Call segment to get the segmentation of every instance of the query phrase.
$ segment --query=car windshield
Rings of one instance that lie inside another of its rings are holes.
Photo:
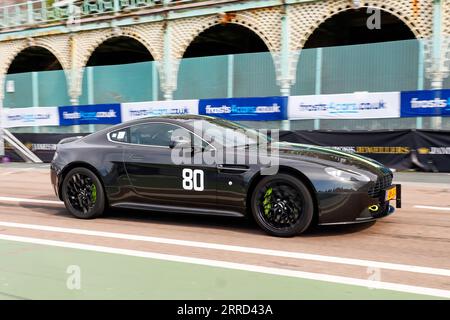
[[[237,123],[217,118],[216,119],[192,120],[188,122],[194,129],[197,134],[201,133],[203,139],[210,143],[217,142],[226,147],[240,147],[253,145],[257,145],[262,143],[266,143],[271,140],[267,135],[260,132]]]

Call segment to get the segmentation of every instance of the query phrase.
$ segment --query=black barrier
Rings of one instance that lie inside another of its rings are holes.
[[[358,154],[372,158],[391,168],[399,170],[413,169],[423,171],[450,172],[450,131],[416,130],[395,130],[391,131],[280,131],[280,140],[289,142],[316,145],[329,147],[352,153]],[[64,138],[78,136],[84,134],[38,134],[25,133],[14,135],[31,150],[44,162],[50,162],[53,157],[57,143]],[[5,147],[6,155],[13,161],[22,161],[7,143]]]
[[[415,137],[416,155],[418,161],[423,167],[423,171],[446,172],[450,172],[450,131],[422,130],[415,132],[414,139]]]
[[[397,131],[306,131],[284,132],[280,134],[280,140],[298,143],[302,143],[334,148],[343,151],[358,154],[372,158],[392,168],[403,170],[413,167],[410,154],[414,147],[414,141],[411,130],[401,130]]]
[[[280,133],[280,140],[289,142],[316,145],[333,148],[348,152],[365,156],[376,160],[391,168],[399,170],[413,169],[423,171],[450,172],[450,131],[414,130],[393,130],[391,131],[285,131]]]
[[[21,133],[13,135],[20,141],[29,149],[34,153],[44,162],[50,162],[53,158],[56,148],[58,142],[65,138],[77,136],[82,136],[86,134],[61,134],[41,133],[37,134],[31,133]],[[13,149],[8,143],[5,143],[5,154],[11,161],[18,162],[23,161],[17,153]]]

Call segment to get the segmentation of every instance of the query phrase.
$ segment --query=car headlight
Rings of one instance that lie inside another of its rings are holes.
[[[368,176],[353,171],[347,170],[343,170],[331,167],[327,167],[326,169],[325,167],[325,172],[331,176],[343,181],[352,181],[369,182],[370,178]]]

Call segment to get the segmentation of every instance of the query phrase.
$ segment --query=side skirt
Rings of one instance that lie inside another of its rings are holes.
[[[213,209],[191,208],[182,207],[174,206],[160,205],[146,204],[126,202],[122,202],[111,205],[111,207],[118,208],[130,209],[150,211],[177,213],[208,215],[225,216],[232,217],[245,217],[245,215],[236,211],[220,210]]]

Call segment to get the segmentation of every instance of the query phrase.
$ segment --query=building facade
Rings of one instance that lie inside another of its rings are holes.
[[[94,51],[107,40],[119,37],[127,37],[136,40],[147,48],[157,65],[161,89],[165,99],[172,99],[176,89],[180,61],[189,46],[199,34],[217,25],[236,24],[250,30],[262,40],[270,52],[273,59],[277,82],[281,95],[289,95],[290,89],[296,81],[296,71],[302,50],[310,37],[324,22],[343,12],[358,10],[374,9],[387,13],[407,26],[416,39],[422,39],[426,53],[425,70],[434,88],[442,87],[443,80],[448,76],[448,53],[450,29],[450,0],[386,0],[382,1],[338,0],[267,0],[263,1],[249,0],[182,0],[86,0],[55,7],[47,1],[8,1],[19,3],[14,6],[0,8],[0,102],[4,96],[4,81],[9,68],[19,53],[31,47],[41,47],[52,53],[59,62],[67,77],[68,93],[72,104],[77,104],[83,88],[82,80],[86,65]]]

